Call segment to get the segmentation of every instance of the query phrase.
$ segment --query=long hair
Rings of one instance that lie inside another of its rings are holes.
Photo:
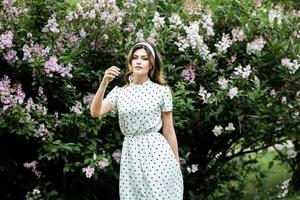
[[[148,75],[151,81],[152,81],[161,85],[166,85],[165,76],[164,78],[163,69],[163,64],[160,53],[158,51],[156,47],[151,43],[147,41],[140,41],[136,43],[135,43],[128,53],[126,67],[125,75],[124,76],[125,86],[127,86],[130,84],[129,77],[133,72],[132,71],[132,64],[133,54],[136,50],[141,49],[145,49],[146,53],[147,52],[151,67],[151,71],[150,69]],[[150,50],[145,45],[141,44],[135,45],[140,42],[145,42],[151,45],[154,50],[155,55],[155,59],[154,59]]]

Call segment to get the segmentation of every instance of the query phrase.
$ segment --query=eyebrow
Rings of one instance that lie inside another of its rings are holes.
[[[141,55],[141,57],[148,57],[148,55]],[[133,58],[134,56],[138,56],[139,55],[133,54]]]

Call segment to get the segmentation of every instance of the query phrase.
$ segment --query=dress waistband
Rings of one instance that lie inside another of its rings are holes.
[[[133,138],[132,137],[144,136],[152,134],[150,133],[155,133],[162,134],[160,132],[156,131],[146,131],[148,132],[144,132],[136,134],[127,134],[125,135],[124,133],[125,137]]]

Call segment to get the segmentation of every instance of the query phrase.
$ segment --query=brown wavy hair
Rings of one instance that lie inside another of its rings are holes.
[[[163,69],[163,64],[160,53],[158,51],[156,47],[151,42],[145,41],[140,41],[136,43],[135,43],[131,49],[130,50],[127,57],[125,74],[124,76],[125,86],[127,86],[130,84],[129,80],[129,76],[133,73],[131,69],[132,69],[132,62],[133,54],[136,50],[141,49],[145,49],[148,55],[149,61],[150,61],[151,69],[148,75],[151,81],[161,85],[166,85],[165,76],[164,78]],[[154,50],[155,56],[155,61],[150,50],[146,46],[142,44],[137,44],[140,42],[145,42],[152,46]]]

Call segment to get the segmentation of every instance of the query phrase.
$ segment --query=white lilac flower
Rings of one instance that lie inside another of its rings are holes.
[[[187,170],[189,173],[194,173],[198,171],[198,168],[199,164],[192,164],[190,168],[188,165]]]
[[[184,29],[187,35],[187,39],[189,42],[192,48],[195,49],[199,46],[198,45],[203,43],[203,37],[199,35],[199,22],[195,21],[196,22],[192,22],[189,26],[184,26]]]
[[[230,88],[228,94],[228,96],[231,98],[229,99],[233,99],[238,93],[238,88],[236,87],[232,87],[234,88]]]
[[[76,104],[70,108],[70,111],[76,113],[77,115],[81,115],[83,111],[82,110],[82,103],[79,101],[75,101]]]
[[[152,42],[150,43],[156,44],[156,41],[157,33],[155,29],[152,29],[148,38],[147,37],[147,41]]]
[[[228,126],[226,127],[225,128],[226,131],[234,131],[235,130],[235,126],[234,128],[233,123],[228,123]]]
[[[235,70],[234,74],[238,76],[241,76],[243,78],[248,79],[248,78],[250,75],[252,71],[251,70],[251,66],[249,65],[245,66],[247,67],[242,67],[240,64],[238,67],[234,68]]]
[[[240,41],[238,42],[245,40],[246,38],[245,34],[242,28],[235,28],[231,31],[232,35],[232,40],[235,42]]]
[[[180,36],[178,37],[178,41],[174,42],[174,43],[178,48],[179,51],[184,52],[188,47],[189,49],[189,44],[187,40],[187,39],[184,38]]]
[[[280,187],[282,193],[281,193],[276,196],[280,199],[286,197],[287,193],[288,195],[288,190],[289,184],[291,180],[291,178],[290,178],[286,180],[285,180]]]
[[[289,58],[283,58],[281,61],[281,65],[285,66],[290,72],[290,74],[294,74],[299,68],[300,67],[300,63],[298,63],[298,62],[295,58],[292,62]]]
[[[214,36],[215,34],[213,27],[212,15],[209,11],[208,13],[207,13],[203,15],[203,19],[201,20],[203,20],[202,25],[204,29],[205,27],[206,31],[206,35],[207,37]]]
[[[229,34],[224,34],[223,32],[222,39],[216,44],[215,45],[216,49],[217,47],[218,52],[225,53],[226,53],[228,48],[231,46],[232,42],[232,40],[230,38]]]
[[[84,38],[86,36],[86,32],[85,32],[84,28],[81,28],[79,32],[80,37]]]
[[[200,97],[200,98],[203,102],[204,103],[208,103],[208,100],[211,95],[211,93],[208,93],[206,89],[202,86],[201,85],[198,93],[198,94]]]
[[[41,123],[43,124],[40,124],[36,134],[33,136],[40,138],[42,138],[42,140],[45,140],[47,136],[49,131],[47,129],[45,126],[45,124]]]
[[[269,22],[271,25],[272,27],[275,19],[276,17],[279,27],[282,23],[282,14],[283,16],[282,9],[278,7],[276,8],[278,9],[270,9],[268,15]]]
[[[87,178],[91,178],[93,175],[95,171],[95,168],[93,167],[87,166],[89,167],[82,168],[82,172],[85,173],[85,174]]]
[[[258,53],[258,52],[262,51],[262,50],[264,47],[266,43],[266,41],[261,37],[259,37],[257,38],[251,42],[249,43],[247,43],[247,52],[249,55]]]
[[[108,160],[104,158],[105,159],[103,159],[99,161],[98,162],[99,168],[102,169],[107,168],[105,167],[109,166],[109,161]]]
[[[218,125],[216,125],[212,131],[216,137],[220,136],[221,135],[223,131],[223,127]]]
[[[32,193],[33,195],[37,195],[40,194],[40,190],[35,188],[36,189],[33,189]]]
[[[164,26],[165,22],[165,21],[164,17],[160,17],[160,15],[156,10],[155,13],[154,17],[152,21],[154,24],[154,28],[160,28]]]
[[[220,85],[221,89],[227,89],[228,85],[228,80],[223,77],[220,77],[218,80],[218,84]]]
[[[144,33],[142,29],[139,29],[137,33],[136,34],[136,41],[140,41],[144,40]]]
[[[281,103],[282,105],[286,105],[287,104],[287,100],[286,96],[283,96],[281,99]]]
[[[182,27],[183,24],[179,15],[175,13],[173,13],[168,19],[170,23],[170,28],[178,28]]]

